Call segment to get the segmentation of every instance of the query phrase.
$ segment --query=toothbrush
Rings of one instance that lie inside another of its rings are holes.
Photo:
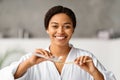
[[[43,58],[50,60],[54,62],[61,62],[61,60],[63,57],[62,56],[58,57],[54,56],[51,58],[49,58],[41,54],[35,53],[34,54],[35,56]]]
[[[53,58],[49,58],[41,54],[35,53],[34,54],[35,56],[44,58],[49,60],[55,62],[63,64],[74,64],[74,62],[61,62],[61,59],[64,57],[60,56],[60,57],[53,56]],[[93,60],[88,60],[85,62],[91,62]]]

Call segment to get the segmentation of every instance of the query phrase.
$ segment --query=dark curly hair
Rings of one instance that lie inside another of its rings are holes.
[[[75,30],[76,24],[76,17],[73,11],[70,9],[66,7],[60,6],[55,6],[50,9],[48,11],[45,16],[44,21],[45,28],[47,31],[49,23],[49,22],[52,17],[53,16],[60,13],[64,13],[69,16],[72,22],[73,22],[73,26]]]

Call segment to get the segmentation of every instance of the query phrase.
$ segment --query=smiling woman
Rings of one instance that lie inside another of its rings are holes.
[[[45,28],[50,38],[50,46],[45,49],[39,48],[34,51],[34,52],[27,54],[20,59],[21,60],[5,68],[0,71],[0,79],[3,79],[2,76],[1,75],[5,76],[8,72],[9,75],[7,75],[8,79],[4,79],[5,80],[14,80],[14,79],[21,80],[67,80],[82,80],[80,79],[87,80],[115,80],[114,74],[113,73],[106,70],[92,53],[88,51],[77,48],[76,48],[71,44],[69,42],[71,38],[73,33],[76,26],[76,18],[73,11],[71,9],[61,6],[54,6],[49,10],[45,16]],[[51,60],[54,56],[58,57],[63,56],[63,57],[61,60],[62,63],[59,63],[55,61]],[[71,62],[75,64],[62,64],[65,63],[71,63]],[[43,57],[38,56],[38,54],[42,56]],[[4,73],[4,74],[2,73],[3,71]],[[37,56],[36,54],[37,52]]]
[[[68,15],[67,15],[63,13],[59,13],[59,14],[54,15],[51,19],[48,26],[47,32],[49,35],[50,36],[52,45],[51,44],[51,48],[53,44],[55,46],[57,44],[59,44],[60,47],[60,45],[63,46],[67,44],[68,46],[68,43],[72,35],[74,30],[72,21],[71,20]]]

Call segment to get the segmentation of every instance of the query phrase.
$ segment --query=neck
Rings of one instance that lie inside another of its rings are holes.
[[[71,48],[70,48],[69,44],[67,45],[62,46],[54,45],[51,44],[50,47],[50,51],[53,55],[58,56],[67,56],[67,55],[69,52]]]

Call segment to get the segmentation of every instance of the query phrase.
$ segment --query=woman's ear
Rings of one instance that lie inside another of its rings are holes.
[[[46,30],[47,34],[49,33],[48,30]]]

